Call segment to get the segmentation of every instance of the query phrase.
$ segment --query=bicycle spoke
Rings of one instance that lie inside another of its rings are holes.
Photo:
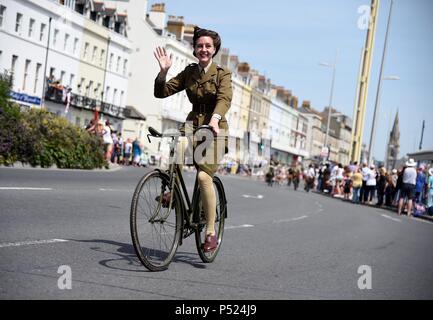
[[[134,247],[140,259],[146,267],[153,271],[158,271],[164,269],[170,262],[177,248],[180,237],[179,228],[181,221],[179,218],[181,213],[175,205],[169,211],[169,208],[163,208],[162,197],[168,191],[168,187],[167,183],[159,173],[152,172],[141,181],[134,194],[133,203],[135,209],[132,222],[135,226],[131,229],[135,237],[133,236]]]

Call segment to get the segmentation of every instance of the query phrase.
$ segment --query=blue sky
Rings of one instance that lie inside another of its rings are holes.
[[[222,38],[223,46],[229,48],[231,54],[238,55],[241,61],[246,61],[255,69],[269,77],[274,84],[286,87],[301,100],[310,100],[313,107],[320,110],[329,103],[332,69],[320,66],[320,62],[333,63],[337,48],[339,52],[337,64],[333,106],[352,118],[354,107],[361,50],[366,40],[366,30],[362,30],[357,26],[361,15],[357,9],[364,5],[370,6],[370,0],[270,0],[266,1],[236,0],[201,1],[195,0],[165,0],[166,12],[171,15],[184,16],[186,23],[193,23],[219,32]],[[401,157],[409,152],[418,151],[421,134],[422,121],[427,120],[422,149],[433,149],[433,0],[395,0],[388,42],[388,50],[384,68],[384,76],[395,75],[401,79],[383,81],[373,155],[380,160],[384,158],[388,132],[392,126],[397,109],[399,110],[401,137]],[[368,98],[363,142],[368,146],[371,128],[381,60],[390,5],[390,0],[381,0],[378,20]],[[149,5],[160,1],[149,1]]]

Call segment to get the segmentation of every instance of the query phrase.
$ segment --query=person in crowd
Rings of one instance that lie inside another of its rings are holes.
[[[427,186],[428,186],[427,191],[428,189],[427,207],[428,208],[432,207],[433,205],[433,167],[428,170],[429,174]]]
[[[131,165],[131,161],[133,146],[130,138],[127,138],[126,142],[124,145],[124,165],[128,166]]]
[[[139,141],[136,137],[132,144],[133,154],[133,166],[139,166],[139,164],[141,156],[141,146]]]
[[[360,168],[358,168],[352,177],[352,183],[353,191],[352,202],[356,204],[359,204],[360,202],[360,191],[362,186],[363,180],[363,176]]]
[[[395,193],[396,183],[396,178],[394,182],[394,173],[398,172],[396,171],[398,170],[394,169],[392,170],[392,174],[387,174],[386,177],[385,199],[385,206],[390,207],[392,206],[393,198]]]
[[[274,167],[271,165],[270,165],[266,174],[265,177],[267,185],[271,187],[273,186],[273,184],[275,173]]]
[[[365,202],[365,196],[364,196],[367,190],[367,186],[366,183],[368,179],[368,174],[370,170],[366,162],[364,162],[362,166],[361,172],[363,176],[363,180],[362,185],[360,192],[360,199],[362,204],[366,203]],[[368,199],[368,196],[367,197]]]
[[[111,158],[111,154],[113,149],[113,140],[111,136],[111,129],[110,125],[106,125],[107,122],[101,119],[98,122],[98,132],[102,137],[104,145],[105,158],[107,162],[110,162]]]
[[[377,175],[374,164],[373,163],[370,167],[367,172],[366,189],[364,193],[364,203],[367,204],[372,204],[373,196],[374,198],[374,193],[376,186],[376,175]]]
[[[300,167],[295,165],[293,169],[293,186],[295,191],[296,191],[299,185],[300,180],[301,176],[301,169],[299,168]]]
[[[87,125],[85,129],[87,131],[90,133],[96,133],[97,127],[97,121],[95,119],[91,119],[89,123]]]
[[[416,183],[415,197],[415,201],[418,203],[423,203],[424,196],[424,192],[425,186],[427,181],[426,176],[424,172],[425,167],[422,165],[418,168],[417,172]]]
[[[413,158],[406,162],[406,167],[402,175],[402,182],[398,207],[398,214],[401,215],[402,213],[403,205],[406,198],[407,200],[407,214],[409,217],[412,216],[412,202],[415,195],[416,186],[416,182],[417,172],[415,168],[416,167],[416,163]]]
[[[287,186],[290,187],[293,180],[293,168],[291,167],[289,167],[287,174]]]
[[[308,169],[305,175],[305,184],[304,188],[306,192],[309,192],[309,190],[314,188],[315,178],[315,171],[313,165],[310,164]]]
[[[331,174],[330,167],[329,163],[326,163],[324,170],[323,168],[323,173],[322,190],[320,191],[324,191],[327,190],[327,192],[330,192],[329,189],[330,184],[331,186],[330,179]]]
[[[386,175],[387,173],[385,167],[381,167],[380,169],[379,167],[379,173],[377,177],[376,187],[377,193],[377,200],[376,206],[380,207],[383,205],[387,181],[386,179]]]
[[[346,171],[345,174],[343,181],[343,185],[344,197],[345,200],[349,200],[350,198],[351,191],[352,187],[352,172],[350,171]]]

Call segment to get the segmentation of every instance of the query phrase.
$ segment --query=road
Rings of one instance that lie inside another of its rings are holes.
[[[186,239],[166,272],[150,273],[140,263],[131,244],[129,228],[129,209],[134,187],[146,169],[129,167],[111,171],[54,170],[18,168],[0,168],[0,299],[144,299],[148,300],[207,299],[250,299],[279,300],[304,299],[433,299],[433,224],[427,221],[397,215],[390,211],[355,205],[318,194],[292,190],[285,186],[269,187],[264,183],[240,177],[222,176],[228,198],[228,218],[222,248],[214,264],[203,264],[196,251],[193,237]],[[61,286],[65,270],[60,266],[68,266],[71,277],[71,290]],[[191,186],[194,178],[193,173],[185,173],[186,181]]]

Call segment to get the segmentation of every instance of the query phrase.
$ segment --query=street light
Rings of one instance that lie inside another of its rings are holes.
[[[327,126],[324,147],[328,147],[328,142],[330,123],[332,106],[333,92],[334,91],[335,75],[337,61],[338,55],[338,48],[336,52],[334,64],[332,65],[328,63],[322,62],[319,65],[326,67],[329,67],[333,69],[332,80],[330,95],[330,98],[328,108],[328,113]],[[329,155],[329,149],[328,151],[328,157]]]

